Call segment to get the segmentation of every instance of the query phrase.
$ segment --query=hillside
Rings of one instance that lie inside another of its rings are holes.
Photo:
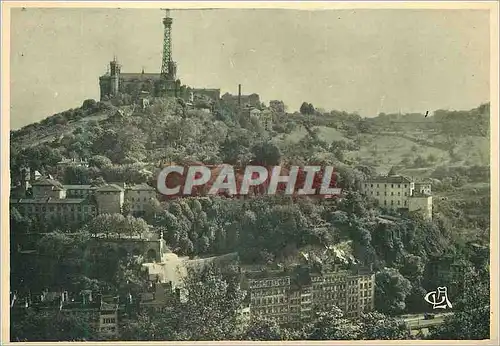
[[[434,116],[424,119],[422,115],[390,115],[382,114],[375,118],[364,119],[355,114],[334,112],[304,116],[299,114],[275,115],[273,130],[268,132],[256,121],[244,121],[231,109],[221,109],[213,114],[199,109],[189,109],[174,99],[157,99],[146,109],[131,105],[113,105],[108,102],[85,101],[81,107],[60,113],[11,133],[11,165],[15,170],[24,164],[49,171],[60,158],[90,158],[94,156],[106,156],[114,165],[126,165],[143,162],[156,166],[161,162],[194,160],[209,163],[244,163],[254,156],[255,145],[268,142],[277,147],[276,158],[309,161],[315,159],[328,160],[338,164],[344,163],[351,167],[367,166],[384,175],[394,166],[400,173],[421,178],[430,177],[439,166],[489,166],[489,139],[488,135],[489,105],[483,105],[468,112],[436,111]],[[42,162],[42,157],[46,158],[49,162]],[[466,114],[473,118],[472,123]]]

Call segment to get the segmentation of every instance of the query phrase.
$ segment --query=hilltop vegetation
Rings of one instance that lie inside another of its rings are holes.
[[[208,164],[228,163],[238,165],[254,162],[270,165],[283,164],[327,164],[335,166],[338,186],[347,194],[342,200],[321,201],[305,198],[297,200],[276,196],[262,196],[247,200],[235,200],[222,197],[150,201],[142,218],[134,218],[125,207],[122,215],[100,215],[88,224],[53,224],[23,217],[14,209],[11,213],[11,250],[14,257],[18,243],[26,246],[25,236],[40,235],[31,245],[50,264],[45,268],[32,267],[27,278],[11,277],[12,285],[41,287],[64,286],[70,289],[98,289],[114,294],[140,292],[142,282],[134,271],[137,264],[122,256],[107,258],[107,246],[91,249],[87,246],[92,234],[138,235],[152,229],[157,233],[163,232],[168,245],[175,253],[193,257],[238,252],[242,263],[266,268],[290,266],[302,260],[301,254],[310,253],[329,261],[331,247],[340,248],[358,263],[372,265],[377,272],[375,305],[377,310],[387,315],[426,311],[422,298],[426,291],[444,285],[427,269],[433,257],[446,257],[465,263],[467,272],[476,272],[487,283],[489,258],[469,243],[489,244],[489,104],[467,111],[437,111],[427,118],[420,114],[383,114],[369,119],[345,112],[315,110],[309,103],[302,107],[302,113],[273,113],[273,127],[267,131],[259,119],[247,117],[224,105],[212,113],[200,108],[190,109],[177,99],[155,99],[150,106],[143,109],[125,100],[115,104],[86,100],[80,108],[60,113],[11,133],[11,181],[16,181],[23,166],[49,174],[55,174],[65,184],[101,184],[105,182],[148,183],[155,185],[155,171],[167,163],[202,162]],[[159,329],[157,321],[146,315],[125,330],[128,339],[150,338],[153,332],[159,340],[169,339],[224,338],[264,339],[407,338],[405,325],[379,314],[367,315],[360,321],[347,322],[334,312],[316,315],[315,322],[302,331],[282,329],[271,321],[258,321],[240,336],[230,336],[232,329],[217,331],[218,304],[230,293],[231,305],[239,300],[219,277],[210,276],[217,286],[207,293],[214,296],[213,301],[194,300],[189,311],[175,310],[175,318],[162,316],[161,324],[172,328]],[[381,209],[358,192],[360,183],[370,176],[387,173],[389,169],[397,173],[433,179],[434,203],[433,221],[429,222],[416,215]],[[56,164],[63,158],[87,158],[89,167],[70,165],[61,173]],[[185,320],[207,303],[211,307],[201,315],[210,319],[213,330],[207,334],[203,319]],[[438,332],[441,338],[447,336],[460,321],[450,320],[449,325]],[[390,323],[388,329],[364,330],[375,324]],[[184,321],[182,332],[170,326],[172,321]],[[25,335],[21,324],[14,325],[15,335]],[[380,220],[382,215],[395,215],[394,221]],[[25,274],[25,270],[14,265],[13,271]],[[485,334],[481,331],[467,333],[473,337]],[[22,258],[16,258],[13,264],[23,263]],[[202,287],[193,281],[195,291]]]

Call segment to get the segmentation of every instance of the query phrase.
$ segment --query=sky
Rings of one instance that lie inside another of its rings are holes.
[[[238,84],[242,84],[242,94],[258,93],[264,103],[274,99],[283,100],[290,111],[298,110],[303,101],[311,102],[316,108],[357,112],[362,116],[373,117],[380,113],[432,111],[438,109],[470,109],[489,101],[489,12],[482,10],[399,10],[390,9],[322,10],[232,9],[198,10],[172,10],[173,26],[173,58],[178,64],[177,75],[185,85],[200,88],[220,88],[222,93],[237,94]],[[161,64],[164,13],[158,9],[29,9],[12,9],[11,21],[11,128],[16,129],[67,109],[79,107],[85,99],[99,99],[98,77],[106,72],[110,60],[116,55],[124,72],[159,72]]]

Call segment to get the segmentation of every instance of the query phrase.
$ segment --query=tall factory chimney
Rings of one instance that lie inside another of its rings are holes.
[[[238,84],[238,107],[241,107],[241,84]]]

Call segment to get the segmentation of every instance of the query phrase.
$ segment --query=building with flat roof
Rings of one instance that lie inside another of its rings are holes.
[[[261,315],[274,319],[281,324],[292,324],[311,319],[315,308],[324,309],[330,309],[335,306],[343,310],[346,317],[357,317],[363,312],[373,311],[374,307],[374,288],[375,282],[374,274],[371,268],[332,266],[325,266],[324,270],[318,270],[311,267],[297,267],[289,272],[284,270],[261,272],[245,272],[245,286],[249,293],[250,299],[250,315],[254,319]]]

